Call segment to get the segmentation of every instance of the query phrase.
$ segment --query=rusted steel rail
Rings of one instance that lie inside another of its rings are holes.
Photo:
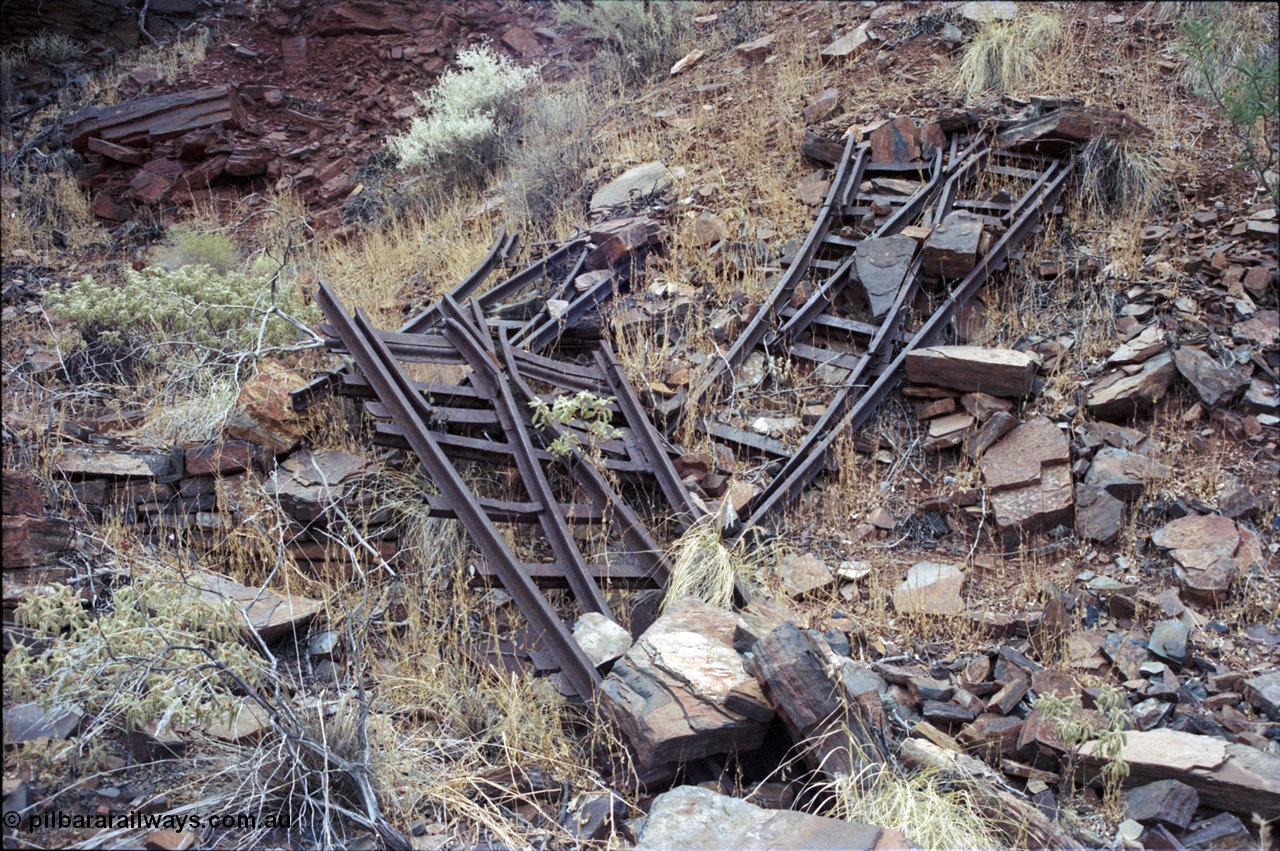
[[[475,298],[487,312],[494,310],[503,302],[517,295],[548,275],[551,270],[577,255],[569,274],[580,267],[586,255],[586,237],[580,236],[569,240],[545,256],[534,261]],[[478,265],[445,296],[459,303],[468,302],[490,276],[495,268],[514,253],[518,238],[501,229],[493,245]],[[302,410],[332,389],[342,368],[316,378],[291,393],[291,401],[295,410]],[[399,334],[420,334],[436,327],[441,323],[440,309],[441,299],[409,319],[397,329]]]
[[[365,399],[365,410],[376,419],[374,440],[412,450],[442,495],[424,497],[430,514],[458,518],[485,559],[479,576],[498,580],[511,594],[530,624],[519,641],[509,642],[503,664],[520,655],[541,672],[561,670],[572,692],[591,702],[600,678],[538,588],[568,586],[579,609],[613,617],[600,586],[605,581],[664,588],[671,571],[668,559],[636,511],[605,477],[600,468],[656,488],[681,526],[692,521],[697,509],[675,471],[669,455],[607,348],[589,365],[560,362],[514,347],[505,328],[493,328],[478,298],[464,306],[447,296],[435,308],[436,324],[422,333],[375,331],[361,313],[349,317],[329,286],[322,285],[318,299],[329,323],[322,327],[331,350],[352,356],[356,369],[343,375],[339,391]],[[592,445],[597,457],[589,458],[580,445],[588,439],[583,423],[534,425],[531,403],[580,389],[617,397],[609,406],[620,436]],[[525,498],[481,497],[465,485],[460,465],[476,462],[490,466],[496,461],[516,468]],[[517,560],[496,524],[538,525],[553,561],[533,564]],[[580,549],[570,527],[584,524],[603,528],[618,538],[623,556],[592,564]],[[400,361],[463,366],[467,375],[456,384],[411,381],[400,365]],[[583,501],[566,504],[560,495],[568,493]],[[568,445],[568,451],[548,451],[553,444]]]
[[[1038,171],[1016,176],[1035,179],[1031,186],[1008,208],[1006,231],[887,364],[871,372],[877,360],[883,361],[889,352],[885,345],[896,337],[902,322],[904,308],[916,292],[920,282],[915,278],[900,290],[897,300],[858,367],[801,446],[789,456],[781,471],[751,504],[747,521],[735,533],[739,537],[752,527],[762,525],[770,514],[795,501],[803,490],[829,463],[834,445],[839,436],[860,428],[898,383],[908,353],[935,343],[960,309],[975,294],[992,273],[1005,267],[1011,254],[1047,214],[1058,210],[1056,204],[1076,161],[1044,160]],[[957,206],[956,197],[963,174],[956,174],[939,201],[939,218]],[[977,170],[990,158],[990,150],[978,151],[971,168]],[[875,377],[869,387],[863,384],[870,371]]]
[[[348,314],[329,287],[321,282],[318,298],[321,306],[357,366],[401,427],[415,454],[490,565],[496,570],[504,587],[514,598],[542,641],[556,654],[566,678],[576,693],[591,702],[602,679],[566,627],[521,565],[500,532],[475,498],[424,421],[430,409],[421,395],[412,389],[389,351],[359,312],[353,318]]]

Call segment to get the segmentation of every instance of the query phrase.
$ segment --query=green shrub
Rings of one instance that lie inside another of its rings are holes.
[[[65,35],[43,31],[27,41],[22,46],[27,61],[42,61],[54,64],[61,64],[84,56],[87,52],[82,45]]]
[[[6,688],[15,701],[36,701],[45,707],[77,704],[93,722],[129,727],[159,720],[171,729],[209,722],[227,714],[237,703],[231,684],[218,669],[221,664],[251,685],[259,682],[265,662],[238,638],[242,619],[230,600],[200,601],[175,590],[172,584],[140,579],[113,592],[110,609],[96,616],[88,611],[80,594],[70,586],[58,585],[51,594],[27,597],[16,609],[16,620],[48,643],[46,649],[15,644],[4,659]]]
[[[1197,4],[1183,16],[1180,26],[1180,50],[1189,62],[1188,68],[1193,84],[1216,108],[1241,146],[1241,154],[1235,168],[1248,170],[1260,186],[1265,186],[1275,201],[1280,202],[1280,183],[1274,174],[1280,154],[1280,47],[1275,36],[1276,20],[1274,9],[1236,8],[1238,4],[1207,4]]]
[[[389,139],[389,146],[403,168],[432,168],[438,179],[450,182],[487,175],[501,161],[502,137],[516,124],[521,108],[520,95],[536,77],[536,70],[520,67],[506,57],[495,53],[485,44],[458,52],[457,62],[461,69],[448,71],[429,94],[414,94],[426,117],[415,117],[406,133]]]
[[[239,251],[234,242],[224,234],[184,228],[174,228],[170,233],[168,243],[157,251],[157,263],[170,271],[186,266],[204,265],[210,267],[219,274],[225,274],[235,269],[240,262]]]
[[[669,72],[670,67],[683,55],[692,27],[693,4],[689,2],[638,2],[634,0],[596,0],[589,5],[581,2],[557,2],[557,23],[562,26],[581,26],[610,48],[607,57],[611,72],[621,86],[631,86]]]
[[[152,266],[140,271],[124,268],[122,285],[103,284],[87,276],[67,289],[48,293],[45,302],[52,315],[74,325],[86,342],[100,341],[113,346],[128,346],[156,351],[159,347],[186,344],[226,354],[289,344],[297,334],[295,326],[277,314],[267,315],[272,305],[293,316],[305,315],[296,292],[288,288],[273,294],[271,282],[266,276],[233,272],[221,273],[207,265],[188,265],[174,269]]]

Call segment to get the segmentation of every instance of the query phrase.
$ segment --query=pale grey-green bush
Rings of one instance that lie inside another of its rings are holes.
[[[236,272],[221,273],[207,265],[189,265],[170,270],[153,265],[140,271],[125,267],[121,285],[99,282],[87,276],[67,289],[49,292],[44,301],[53,316],[72,324],[84,338],[113,345],[132,345],[192,344],[216,351],[231,352],[286,345],[297,336],[296,327],[278,315],[266,315],[273,305],[292,316],[306,314],[294,289],[282,287],[273,299],[271,283],[266,276]]]
[[[538,75],[535,69],[522,68],[484,44],[458,52],[459,69],[448,71],[428,94],[414,94],[426,114],[413,119],[407,133],[389,139],[388,144],[402,168],[430,168],[446,182],[486,175],[501,161],[502,136],[511,130],[520,113],[520,95]]]

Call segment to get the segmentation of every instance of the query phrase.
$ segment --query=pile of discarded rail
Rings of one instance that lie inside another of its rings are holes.
[[[526,633],[495,648],[506,663],[562,672],[568,692],[593,701],[602,678],[540,589],[567,585],[579,609],[612,617],[599,585],[604,581],[664,587],[671,566],[641,515],[654,516],[652,493],[660,494],[659,515],[676,518],[677,532],[705,513],[672,464],[672,450],[650,420],[605,340],[577,347],[570,360],[544,354],[563,332],[609,299],[627,276],[582,276],[592,245],[580,236],[478,295],[487,277],[512,250],[513,240],[501,237],[477,270],[441,300],[394,331],[377,331],[360,312],[350,315],[327,285],[319,292],[329,349],[350,356],[353,365],[296,393],[298,407],[335,381],[343,394],[364,398],[380,444],[412,450],[441,494],[427,498],[435,512],[457,517],[486,561],[483,570],[512,594],[530,625]],[[696,425],[715,440],[776,461],[777,473],[750,504],[732,535],[740,536],[793,502],[828,463],[835,440],[861,427],[896,386],[908,353],[936,342],[992,273],[1003,269],[1045,217],[1062,212],[1057,202],[1074,168],[1074,150],[1096,130],[1097,116],[1068,109],[1006,129],[997,137],[967,125],[917,150],[914,160],[877,163],[874,144],[845,143],[815,225],[770,294],[725,355],[713,361],[692,390],[654,413],[671,432],[694,401],[713,400],[734,382],[734,374],[757,349],[830,368],[825,412],[795,449],[711,417]],[[534,404],[585,390],[608,400],[615,435],[594,444],[580,421],[560,425],[535,419]],[[463,475],[464,465],[476,461],[516,469],[524,499],[479,494]],[[546,541],[545,562],[518,557],[496,524],[539,525]],[[583,525],[606,526],[621,542],[606,559],[588,559],[569,527]],[[407,364],[435,364],[435,379],[414,378]],[[924,303],[932,308],[923,324],[909,329],[906,318]]]
[[[321,285],[318,300],[329,322],[324,328],[331,349],[351,356],[354,366],[337,376],[339,393],[365,398],[365,410],[376,420],[375,439],[382,444],[411,450],[441,494],[425,498],[434,510],[458,519],[484,558],[483,572],[495,578],[513,597],[528,621],[528,630],[494,648],[508,665],[527,664],[544,673],[560,671],[570,693],[592,702],[601,677],[541,589],[567,585],[579,609],[615,619],[599,586],[603,582],[663,588],[670,570],[669,561],[638,512],[612,482],[653,485],[664,502],[664,513],[686,523],[699,513],[607,343],[600,344],[587,364],[553,360],[537,353],[562,325],[573,322],[599,295],[591,291],[580,295],[560,316],[519,322],[486,316],[486,307],[500,314],[500,303],[534,283],[563,277],[571,288],[586,252],[583,241],[572,242],[462,306],[458,301],[472,294],[507,246],[501,239],[482,266],[444,299],[394,332],[377,331],[360,312],[350,316],[328,285]],[[595,441],[580,422],[535,421],[534,403],[582,391],[608,401],[612,422],[609,439]],[[514,500],[482,495],[463,477],[464,465],[475,461],[514,468],[527,498]],[[545,543],[549,561],[523,561],[495,524],[538,525],[544,534],[527,539]],[[603,562],[589,562],[570,527],[583,525],[606,529],[619,538]],[[459,380],[420,381],[410,377],[407,362],[450,367]],[[317,388],[299,394],[298,405]]]

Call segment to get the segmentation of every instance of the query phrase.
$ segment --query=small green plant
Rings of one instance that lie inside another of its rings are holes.
[[[611,407],[615,401],[614,397],[600,397],[584,389],[574,396],[566,395],[557,396],[550,405],[541,399],[532,400],[529,405],[533,412],[532,419],[535,427],[543,428],[549,425],[560,427],[567,426],[576,421],[587,431],[592,445],[618,437],[621,432],[611,425],[612,415]],[[558,458],[567,455],[577,444],[576,434],[566,428],[561,435],[546,448]]]
[[[1123,694],[1113,686],[1107,685],[1099,689],[1096,714],[1087,716],[1083,711],[1079,695],[1074,693],[1066,699],[1052,694],[1042,695],[1034,707],[1043,712],[1067,749],[1067,766],[1063,773],[1064,797],[1070,797],[1074,790],[1074,777],[1082,747],[1092,742],[1092,753],[1105,761],[1100,773],[1104,784],[1104,803],[1111,817],[1117,818],[1122,811],[1121,792],[1124,780],[1129,775],[1129,767],[1123,758],[1123,749],[1126,742],[1125,728],[1127,721]]]
[[[401,168],[429,168],[449,182],[486,176],[501,162],[503,138],[517,122],[522,106],[520,95],[538,75],[535,69],[519,67],[508,58],[482,44],[459,52],[456,60],[461,70],[448,71],[429,94],[414,94],[426,117],[415,117],[406,133],[389,139],[388,143]]]
[[[29,62],[40,61],[56,64],[67,62],[84,56],[87,52],[82,45],[65,35],[43,31],[24,43],[23,50],[25,60]]]
[[[265,662],[238,638],[243,620],[230,600],[206,601],[192,594],[175,593],[171,583],[139,579],[114,591],[109,610],[97,615],[89,613],[79,592],[71,586],[57,585],[51,594],[28,596],[16,609],[16,620],[48,646],[15,644],[4,659],[5,687],[15,701],[34,701],[46,708],[75,705],[95,724],[106,724],[128,729],[153,722],[167,729],[183,729],[229,716],[238,703],[223,669],[233,672],[249,685],[260,682]]]
[[[1231,17],[1246,14],[1232,9],[1230,4],[1197,4],[1197,12],[1184,15],[1180,24],[1180,49],[1188,61],[1193,83],[1214,105],[1241,146],[1241,154],[1235,168],[1250,171],[1259,186],[1265,186],[1275,202],[1280,203],[1280,180],[1275,174],[1280,152],[1280,46],[1276,41],[1274,20],[1263,33],[1238,30],[1239,26]],[[1274,16],[1274,9],[1266,14]]]

